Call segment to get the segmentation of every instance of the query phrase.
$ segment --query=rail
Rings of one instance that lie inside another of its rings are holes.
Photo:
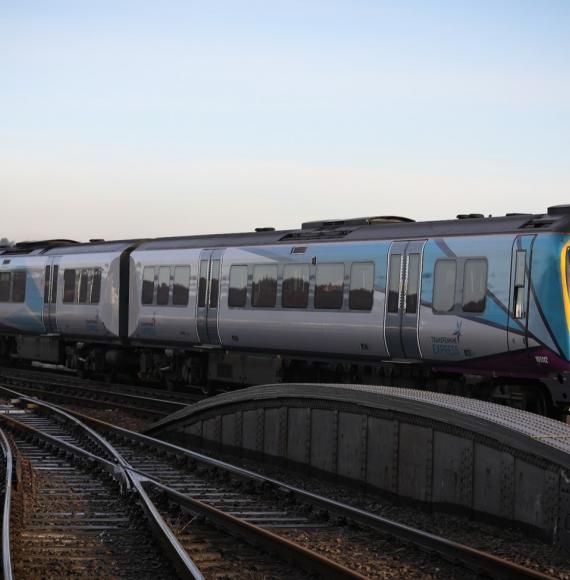
[[[2,568],[4,580],[11,580],[13,576],[12,571],[10,544],[10,525],[11,503],[11,494],[13,463],[11,449],[8,441],[3,431],[0,429],[0,444],[4,456],[5,464],[4,491],[4,497],[2,517]]]

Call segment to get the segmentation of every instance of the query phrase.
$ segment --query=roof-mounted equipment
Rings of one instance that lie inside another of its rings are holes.
[[[554,224],[556,220],[548,215],[538,215],[525,222],[521,227],[521,229],[535,229],[546,228]]]
[[[570,205],[558,205],[556,206],[550,206],[547,211],[549,215],[565,215],[570,214]]]
[[[481,219],[485,218],[484,214],[476,213],[470,213],[468,214],[459,214],[455,217],[460,220],[469,219]]]
[[[371,217],[353,218],[338,220],[323,220],[307,222],[302,223],[302,230],[317,229],[321,230],[326,229],[331,229],[339,227],[372,225],[394,223],[408,223],[416,221],[408,217],[395,216],[375,216]]]
[[[0,248],[0,254],[5,255],[22,255],[29,254],[37,250],[47,250],[54,247],[71,245],[80,243],[72,240],[56,239],[52,240],[19,242],[10,247]]]
[[[255,232],[259,233],[266,232],[271,232],[275,231],[275,228],[273,227],[257,227],[256,229],[255,227]]]

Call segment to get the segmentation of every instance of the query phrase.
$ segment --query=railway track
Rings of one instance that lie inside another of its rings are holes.
[[[58,403],[73,404],[89,407],[103,409],[113,408],[153,419],[161,418],[181,409],[201,399],[203,395],[183,393],[176,393],[164,390],[154,389],[118,384],[110,384],[42,371],[33,371],[26,369],[0,368],[0,380],[3,385],[16,389],[20,392]]]
[[[32,524],[28,520],[21,526],[19,548],[15,553],[16,570],[29,570],[30,577],[59,577],[67,572],[91,574],[101,577],[124,575],[124,569],[133,570],[132,577],[148,576],[163,577],[153,568],[156,562],[165,577],[173,577],[169,568],[175,567],[181,577],[243,577],[244,569],[254,570],[253,577],[300,577],[315,573],[324,578],[363,578],[363,576],[271,531],[267,522],[279,528],[320,527],[301,515],[287,514],[265,502],[246,501],[240,494],[208,490],[197,478],[185,484],[172,480],[173,470],[163,475],[177,489],[160,483],[146,472],[136,468],[114,447],[94,431],[67,413],[50,404],[22,396],[29,408],[23,410],[7,406],[2,417],[3,425],[10,433],[16,445],[38,475],[33,487],[40,490],[33,500]],[[134,522],[132,513],[134,498],[141,504],[153,531],[172,563],[165,568],[163,561],[154,554],[140,532],[141,520]],[[93,552],[98,541],[88,542],[90,532],[109,534],[114,569],[105,568],[107,551]],[[114,492],[108,483],[109,475],[120,482],[123,493]],[[129,506],[121,506],[125,487],[137,493],[128,495]],[[135,558],[133,565],[118,556],[126,554]],[[104,558],[100,563],[93,564],[98,557]],[[260,555],[258,546],[266,553]]]
[[[549,578],[549,576],[454,542],[297,488],[281,482],[170,444],[87,417],[80,418],[95,431],[105,436],[105,446],[95,445],[102,457],[112,449],[130,475],[153,502],[196,567],[203,571],[205,576],[217,576],[228,562],[235,564],[229,574],[253,565],[252,558],[265,575],[280,576],[283,569],[268,571],[273,564],[271,559],[259,561],[259,555],[252,555],[251,545],[262,546],[267,552],[285,560],[326,577],[363,577],[340,565],[317,555],[299,543],[300,529],[310,533],[311,539],[322,538],[322,542],[349,522],[397,539],[404,547],[412,545],[438,554],[447,561],[459,562],[465,567],[477,573],[484,572],[498,578]],[[43,404],[22,396],[24,402],[40,405],[38,409],[19,419],[19,425],[42,420],[44,429],[58,431],[59,438],[72,438],[79,427],[53,405]],[[241,553],[235,553],[237,543],[241,544]],[[233,536],[239,537],[241,542],[231,541]]]

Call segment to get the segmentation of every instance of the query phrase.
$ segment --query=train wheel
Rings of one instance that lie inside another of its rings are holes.
[[[200,389],[203,394],[207,396],[212,396],[215,392],[215,388],[211,381],[206,380],[201,386]]]

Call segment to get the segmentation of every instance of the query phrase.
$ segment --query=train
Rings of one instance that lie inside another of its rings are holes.
[[[405,217],[387,216],[305,222],[297,229],[276,231],[265,227],[244,233],[78,243],[67,239],[17,243],[0,249],[0,361],[12,364],[44,363],[68,367],[82,376],[97,375],[111,380],[119,374],[145,381],[159,381],[169,387],[200,386],[207,394],[221,384],[231,387],[284,382],[336,382],[409,386],[485,399],[555,417],[567,413],[570,402],[570,205],[548,207],[547,213],[494,216],[467,213],[451,220],[417,222]]]

